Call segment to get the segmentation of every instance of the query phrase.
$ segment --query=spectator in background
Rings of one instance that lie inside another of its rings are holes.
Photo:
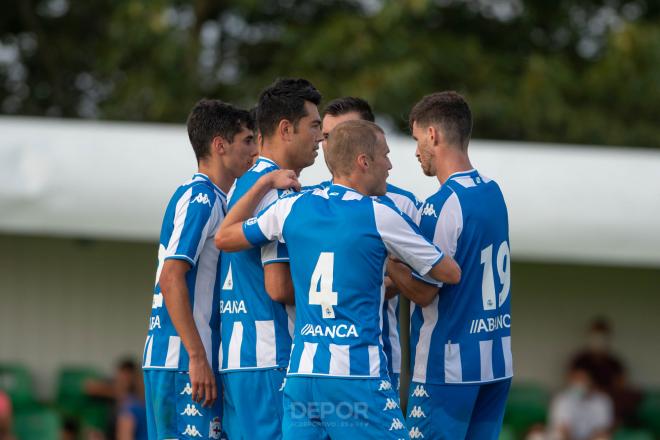
[[[629,385],[625,366],[621,359],[612,353],[611,349],[613,333],[611,323],[605,317],[596,317],[590,324],[587,335],[587,346],[573,357],[570,364],[571,368],[582,368],[588,370],[597,387],[610,396],[614,404],[615,421],[617,425],[633,425],[636,412],[642,397],[641,393]]]
[[[112,381],[88,381],[85,385],[86,394],[95,397],[109,399],[114,402],[114,408],[107,434],[107,438],[121,440],[147,440],[146,410],[144,400],[144,387],[140,370],[135,362],[129,357],[118,362]]]
[[[8,395],[1,390],[0,391],[0,440],[13,440],[14,438],[12,434],[12,418],[13,420],[11,400]]]
[[[572,366],[568,374],[568,387],[557,395],[553,400],[551,404],[549,419],[549,438],[553,440],[585,440],[608,439],[614,424],[614,416],[612,400],[608,395],[599,389],[589,369],[582,365],[578,364]]]

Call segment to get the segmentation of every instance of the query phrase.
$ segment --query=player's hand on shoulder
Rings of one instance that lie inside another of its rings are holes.
[[[300,191],[301,185],[299,181],[295,172],[291,170],[276,170],[266,175],[270,177],[271,184],[273,188],[278,189],[292,189],[296,191]]]

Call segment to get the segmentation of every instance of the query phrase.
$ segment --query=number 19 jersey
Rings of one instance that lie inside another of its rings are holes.
[[[389,201],[373,200],[341,185],[332,185],[279,200],[264,211],[259,216],[244,222],[244,231],[248,240],[255,246],[274,239],[286,242],[296,299],[296,310],[295,330],[288,375],[387,379],[387,360],[383,350],[382,332],[385,264],[389,253],[409,264],[423,276],[444,257],[439,249],[422,236],[418,228]]]
[[[423,206],[420,225],[423,234],[456,260],[462,271],[461,282],[455,285],[440,285],[439,294],[428,307],[411,306],[411,354],[413,381],[433,384],[456,383],[486,383],[512,377],[511,333],[510,264],[508,215],[504,198],[498,185],[475,170],[452,174],[436,194],[432,195]]]

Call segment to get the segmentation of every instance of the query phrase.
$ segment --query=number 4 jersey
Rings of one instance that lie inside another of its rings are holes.
[[[451,175],[436,194],[430,197],[423,206],[420,225],[423,234],[441,248],[445,254],[452,255],[462,270],[461,282],[455,285],[442,285],[433,303],[426,307],[411,306],[411,353],[413,381],[433,384],[456,383],[484,383],[512,377],[510,285],[510,258],[507,208],[499,186],[493,181],[472,170]]]
[[[244,231],[248,240],[256,247],[270,240],[285,241],[288,248],[297,309],[289,375],[377,378],[387,379],[387,360],[383,350],[382,334],[385,262],[389,253],[411,265],[419,273],[424,275],[444,257],[440,250],[421,235],[419,229],[390,202],[373,200],[343,186],[334,184],[324,189],[318,189],[278,200],[258,216],[244,223]]]

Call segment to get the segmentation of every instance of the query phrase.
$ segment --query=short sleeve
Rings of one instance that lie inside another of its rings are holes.
[[[425,275],[443,258],[443,253],[422,235],[418,227],[409,218],[385,203],[373,201],[376,226],[381,237],[389,253],[407,264],[420,274]]]
[[[214,213],[214,206],[217,199],[212,189],[200,185],[189,188],[181,197],[176,205],[172,233],[166,249],[164,260],[171,259],[178,259],[187,261],[194,266],[198,259],[205,242],[211,232],[213,224],[218,222]]]
[[[453,192],[446,200],[439,212],[433,239],[433,241],[444,253],[453,257],[456,253],[457,243],[463,228],[463,217],[460,202],[456,193]]]
[[[247,220],[243,224],[243,230],[246,238],[254,247],[263,246],[270,242],[275,241],[276,246],[279,242],[284,243],[282,233],[285,221],[290,212],[293,205],[301,194],[294,196],[280,199],[272,203],[257,216]],[[288,254],[281,253],[277,254],[277,248],[271,252],[269,261],[280,255],[288,261]],[[262,262],[264,262],[264,256],[262,251]]]

